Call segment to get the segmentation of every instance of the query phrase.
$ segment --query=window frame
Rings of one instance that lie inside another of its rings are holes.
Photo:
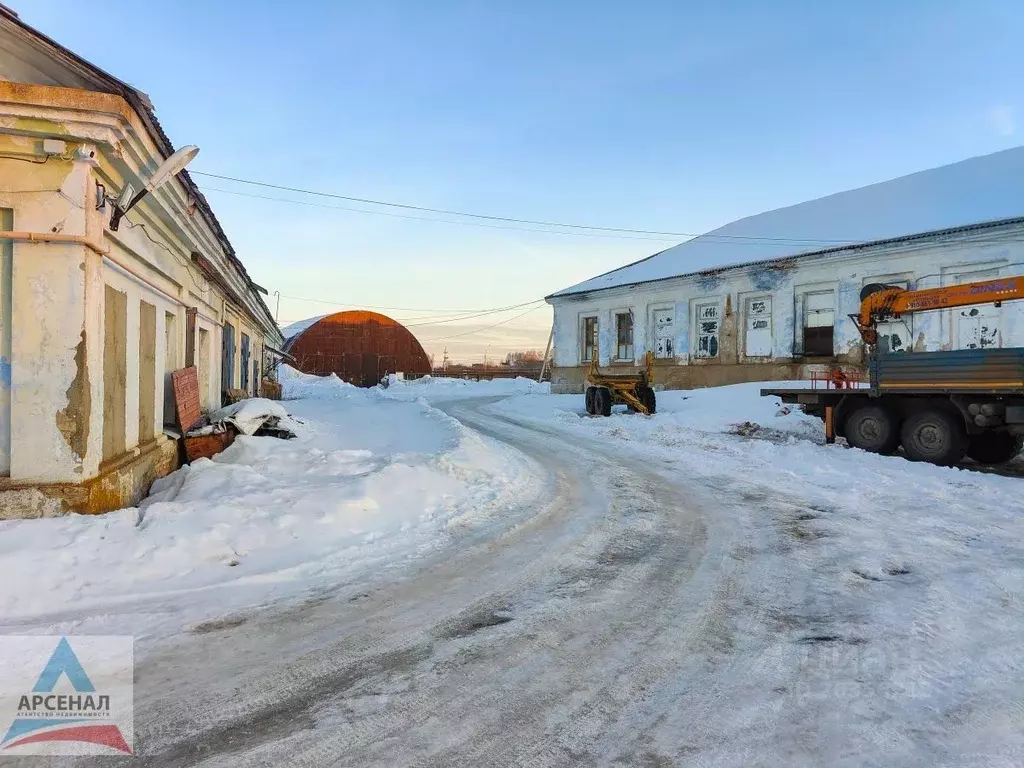
[[[648,333],[648,348],[654,355],[656,360],[674,360],[677,355],[677,348],[678,310],[675,302],[656,302],[648,305],[647,313]],[[666,311],[671,312],[672,336],[670,340],[671,348],[671,353],[666,356],[658,357],[657,352],[657,329],[655,321],[655,313]]]
[[[614,355],[613,360],[617,362],[630,362],[635,361],[635,314],[632,308],[622,308],[612,311],[613,321],[613,327],[615,332]],[[625,344],[620,344],[620,336],[619,317],[629,316],[629,341]],[[627,355],[620,355],[620,350],[624,346],[626,350]]]
[[[581,364],[590,364],[594,358],[600,359],[600,351],[599,347],[600,339],[600,318],[598,313],[581,313],[578,317],[578,337],[579,343],[578,348],[579,360]],[[594,320],[592,353],[591,357],[587,357],[587,341],[586,326],[588,320]]]
[[[812,287],[801,291],[801,305],[802,313],[801,322],[802,344],[802,355],[808,357],[835,357],[835,333],[837,309],[837,301],[836,292],[833,287],[822,287],[817,289]],[[808,340],[808,331],[812,329],[825,328],[831,328],[829,348],[827,352],[818,350],[810,350]],[[827,310],[809,310],[808,301],[811,296],[826,296],[831,296],[831,308]],[[832,315],[831,325],[809,325],[808,320],[812,314],[824,313],[829,311]]]
[[[723,302],[721,297],[708,297],[693,300],[692,324],[693,352],[694,358],[700,360],[718,360],[721,355],[721,338],[723,314]],[[714,334],[708,334],[702,333],[701,324],[701,309],[714,307],[716,311],[716,330]],[[701,354],[700,340],[705,336],[715,339],[715,350],[713,354],[710,353],[710,342],[708,346],[708,354]]]

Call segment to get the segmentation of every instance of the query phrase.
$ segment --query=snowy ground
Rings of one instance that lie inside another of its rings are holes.
[[[481,526],[507,503],[507,495],[528,492],[532,469],[528,460],[496,443],[489,443],[426,403],[385,399],[381,393],[287,371],[285,381],[287,409],[301,421],[297,440],[242,436],[212,460],[202,459],[157,482],[141,506],[105,515],[0,522],[0,573],[33,573],[30,587],[16,578],[0,581],[0,625],[11,630],[133,634],[142,640],[200,622],[202,618],[322,588],[349,584],[369,570],[394,567],[443,545],[460,528]]]
[[[298,441],[246,438],[219,459],[187,470],[175,498],[135,510],[104,517],[7,523],[0,540],[0,566],[12,573],[49,561],[82,564],[39,574],[38,587],[0,586],[6,623],[25,629],[58,618],[70,632],[138,626],[152,634],[142,640],[136,687],[136,744],[151,765],[389,765],[1014,766],[1024,764],[1024,537],[1020,477],[937,467],[825,444],[820,422],[758,395],[759,384],[660,394],[656,416],[587,417],[580,395],[551,395],[533,382],[416,381],[367,392],[334,381],[298,378],[287,385],[304,399],[285,402],[308,426]],[[119,582],[145,598],[150,614],[116,591]]]

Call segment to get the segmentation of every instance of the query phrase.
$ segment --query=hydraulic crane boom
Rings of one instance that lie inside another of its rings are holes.
[[[998,305],[1005,300],[1024,299],[1024,277],[1018,276],[962,284],[953,286],[912,291],[897,287],[878,284],[866,286],[863,293],[859,315],[851,315],[865,343],[873,346],[877,340],[877,324],[906,313],[992,303]]]

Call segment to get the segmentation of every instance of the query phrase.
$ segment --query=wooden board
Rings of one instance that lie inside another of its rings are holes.
[[[175,410],[179,428],[184,435],[200,420],[201,416],[197,368],[192,366],[172,372],[172,384],[174,392]]]

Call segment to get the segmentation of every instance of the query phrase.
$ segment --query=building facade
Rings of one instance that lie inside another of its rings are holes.
[[[0,397],[0,517],[107,511],[138,502],[153,480],[178,466],[177,442],[164,434],[164,423],[173,422],[169,372],[192,364],[198,368],[203,409],[220,405],[222,392],[231,387],[258,393],[266,353],[284,344],[272,317],[201,193],[184,172],[146,197],[111,230],[112,201],[128,183],[141,190],[143,180],[174,151],[145,96],[21,23],[13,13],[0,6]]]
[[[855,243],[810,249],[795,242],[766,244],[780,256],[729,266],[728,259],[748,250],[736,245],[736,239],[779,230],[776,219],[788,219],[789,238],[800,232],[797,208],[812,220],[842,221],[842,206],[853,207],[848,227],[853,228],[857,209],[870,208],[865,201],[880,197],[908,207],[899,180],[744,220],[709,235],[546,297],[554,310],[553,391],[582,392],[590,362],[596,356],[601,366],[637,366],[649,349],[655,356],[655,383],[666,388],[690,388],[751,381],[804,379],[836,367],[852,369],[863,367],[866,352],[850,315],[858,313],[862,288],[874,282],[920,290],[1024,273],[1024,218],[1001,218],[887,238],[866,238]],[[920,313],[880,326],[880,350],[894,352],[1024,346],[1024,301],[1002,305]],[[1024,166],[1024,150],[1009,151],[936,170],[954,169],[944,174],[929,172],[910,177],[919,196],[929,184],[956,197],[980,197],[997,190],[987,209],[996,213],[1019,211],[1020,194],[1011,194]],[[966,175],[977,176],[974,190],[951,182]],[[942,206],[931,193],[924,221]],[[709,254],[726,266],[699,265]],[[687,263],[704,267],[687,272]],[[958,200],[946,199],[951,211]]]

